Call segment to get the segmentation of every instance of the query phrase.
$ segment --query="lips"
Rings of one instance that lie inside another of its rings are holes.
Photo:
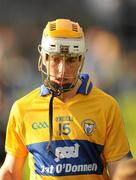
[[[69,80],[65,78],[62,80],[62,78],[58,78],[60,79],[51,80],[54,82],[60,85],[63,85],[69,83]]]

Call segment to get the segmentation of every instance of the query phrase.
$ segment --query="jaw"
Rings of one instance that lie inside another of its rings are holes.
[[[63,84],[59,83],[59,84],[53,81],[49,81],[51,82],[49,83],[51,87],[52,90],[61,92],[61,93],[69,91],[70,89],[74,87],[75,86],[71,83],[67,83]]]
[[[69,90],[70,91],[66,91],[60,94],[62,95],[58,97],[61,101],[66,102],[68,101],[76,95],[78,90],[82,83],[82,82],[79,78],[78,80],[74,87]]]

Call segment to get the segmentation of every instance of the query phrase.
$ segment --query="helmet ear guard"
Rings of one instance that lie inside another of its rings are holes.
[[[38,46],[38,50],[40,54],[38,64],[38,70],[41,71],[42,75],[42,79],[48,88],[53,90],[54,91],[59,89],[59,91],[64,92],[69,90],[73,87],[74,87],[77,82],[83,67],[85,55],[86,50],[85,47],[84,35],[82,29],[79,25],[79,24],[66,19],[58,19],[55,21],[48,22],[48,23],[43,32],[42,40],[41,41],[41,45]],[[81,61],[80,67],[78,68],[76,76],[73,78],[73,82],[72,84],[68,86],[58,87],[60,85],[58,85],[52,84],[54,83],[50,81],[50,77],[52,76],[50,73],[50,69],[46,66],[45,61],[48,60],[50,61],[50,57],[51,55],[55,55],[57,54],[66,57],[78,57],[79,61]]]
[[[38,64],[38,69],[41,73],[42,72],[43,58],[44,58],[42,50],[42,47],[39,43],[38,47],[38,51],[40,55],[39,57]]]
[[[40,55],[38,61],[38,71],[42,72],[41,71],[42,59],[41,47],[42,49],[41,45],[38,45],[38,51]]]
[[[42,62],[45,60],[45,56],[43,54],[41,45],[38,45],[38,51],[40,55],[39,57],[38,64],[38,71],[40,71],[42,76],[42,82],[46,82],[44,81],[47,80],[48,76],[47,73],[47,69],[44,63]]]

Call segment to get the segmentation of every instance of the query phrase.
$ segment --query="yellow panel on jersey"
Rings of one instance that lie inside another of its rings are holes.
[[[82,179],[91,180],[104,180],[109,179],[106,172],[105,163],[111,161],[118,160],[128,153],[129,153],[129,147],[127,139],[125,135],[123,122],[122,121],[118,105],[114,99],[97,88],[93,86],[87,75],[82,75],[82,84],[76,96],[65,103],[55,97],[53,104],[54,109],[53,114],[53,137],[49,153],[47,150],[47,146],[49,141],[49,119],[48,115],[49,103],[51,96],[44,85],[28,94],[28,95],[15,102],[11,111],[7,129],[6,146],[6,151],[12,155],[24,157],[29,153],[29,162],[31,177],[31,179],[62,180],[78,180]]]

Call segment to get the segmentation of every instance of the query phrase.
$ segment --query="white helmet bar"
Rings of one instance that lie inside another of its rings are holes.
[[[83,37],[81,38],[60,38],[44,37],[43,35],[41,45],[43,52],[44,50],[47,54],[54,53],[64,53],[73,54],[84,55],[86,50],[85,49],[85,43]]]

